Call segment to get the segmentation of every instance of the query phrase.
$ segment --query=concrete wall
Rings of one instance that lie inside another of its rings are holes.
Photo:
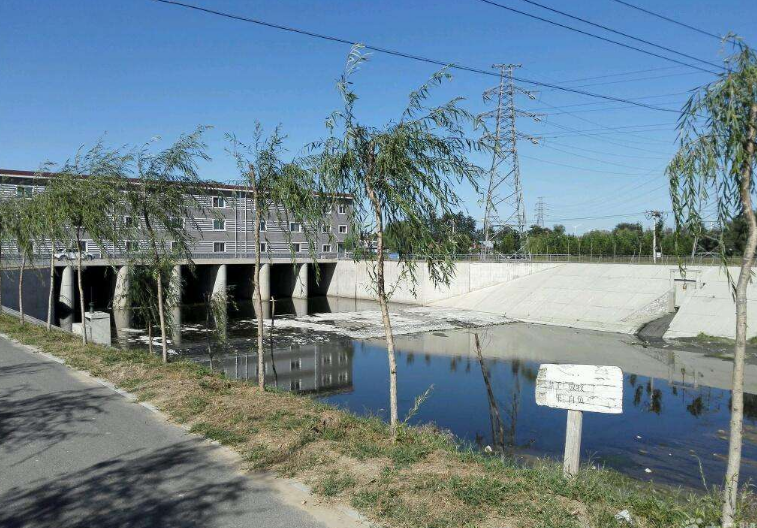
[[[49,269],[41,268],[37,269],[31,268],[24,271],[23,301],[24,313],[46,322],[47,318],[49,283]],[[19,306],[18,297],[18,270],[2,270],[2,302],[3,306],[18,310]],[[56,302],[53,306],[53,320],[56,320]],[[57,301],[57,288],[54,296]]]
[[[644,324],[665,314],[668,309],[668,293],[671,287],[670,266],[655,266],[620,264],[559,264],[549,269],[464,295],[436,302],[433,305],[501,314],[522,321],[613,332],[634,333]]]
[[[418,281],[413,295],[410,280],[406,277],[400,280],[402,269],[397,262],[386,262],[385,273],[387,286],[397,284],[391,299],[392,302],[423,304],[459,296],[494,285],[504,283],[552,268],[558,264],[546,263],[517,262],[507,263],[458,263],[453,278],[448,286],[435,286],[425,265],[419,264],[416,270]],[[366,262],[338,261],[326,291],[328,296],[334,296],[367,300],[375,299],[370,273],[374,263]]]
[[[720,337],[735,338],[735,305],[725,270],[719,267],[703,268],[701,278],[702,288],[694,289],[682,301],[677,314],[665,335],[666,338],[690,337],[696,336],[701,333]],[[757,336],[757,284],[753,281],[748,287],[747,295],[748,299],[747,313],[748,317],[747,335],[749,338]],[[732,266],[729,270],[734,281],[738,279],[739,269]]]

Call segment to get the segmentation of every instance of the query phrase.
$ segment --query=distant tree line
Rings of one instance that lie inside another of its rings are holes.
[[[558,224],[550,228],[533,225],[526,232],[525,240],[521,241],[520,233],[514,228],[507,227],[494,231],[490,236],[496,253],[511,254],[523,249],[528,253],[537,254],[591,255],[604,257],[621,256],[651,256],[654,236],[652,227],[645,227],[640,223],[623,222],[608,230],[592,230],[580,235],[569,234],[564,225]],[[482,251],[481,242],[484,238],[482,230],[476,227],[476,219],[462,212],[439,215],[430,214],[428,218],[430,234],[440,243],[445,239],[452,244],[457,254],[476,253]],[[741,256],[746,242],[747,228],[744,219],[741,215],[726,223],[725,228],[700,229],[696,241],[695,253],[721,253],[721,244],[726,256]],[[677,233],[673,228],[657,224],[657,248],[663,255],[682,256],[691,256],[695,241],[693,230],[682,230]],[[408,246],[407,225],[403,222],[397,222],[386,226],[386,247],[391,253],[412,254],[415,248]]]

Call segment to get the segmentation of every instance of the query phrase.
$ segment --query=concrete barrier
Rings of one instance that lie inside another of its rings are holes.
[[[385,268],[386,285],[395,285],[391,301],[400,303],[423,304],[459,296],[491,286],[504,283],[558,266],[561,264],[549,263],[515,262],[509,263],[457,263],[455,273],[449,285],[434,285],[427,268],[424,264],[419,263],[416,270],[418,282],[413,290],[410,278],[402,275],[402,269],[397,262],[387,262]],[[373,263],[368,262],[338,261],[326,294],[331,296],[370,300],[376,299],[371,273]]]
[[[665,334],[665,338],[693,337],[703,333],[709,335],[735,339],[735,305],[732,295],[732,291],[724,268],[711,267],[702,269],[701,282],[701,287],[694,290],[680,302],[680,307],[668,330]],[[747,295],[748,300],[747,309],[747,333],[748,339],[757,336],[757,285],[753,282],[748,286]],[[728,267],[734,281],[738,279],[739,267]]]

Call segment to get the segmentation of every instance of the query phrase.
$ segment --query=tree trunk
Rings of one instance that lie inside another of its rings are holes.
[[[752,104],[750,111],[750,121],[745,146],[745,156],[740,173],[740,194],[742,209],[748,228],[748,234],[735,292],[736,308],[736,340],[734,350],[732,386],[732,397],[728,459],[724,490],[724,499],[722,511],[722,523],[725,528],[733,526],[737,505],[739,472],[741,460],[743,420],[743,393],[744,371],[747,325],[747,289],[751,276],[751,268],[753,264],[757,245],[757,224],[751,198],[752,165],[754,157],[755,131],[757,124],[757,104]]]
[[[264,346],[263,331],[264,333],[263,308],[260,284],[260,268],[261,264],[260,251],[260,231],[259,227],[262,213],[258,203],[258,193],[255,186],[253,189],[253,199],[255,203],[254,223],[255,257],[255,265],[253,281],[253,299],[257,322],[257,346],[258,368],[258,386],[262,391],[265,387]]]
[[[152,321],[148,319],[147,323],[148,343],[148,351],[151,356],[153,353],[153,342],[152,325]]]
[[[80,299],[81,324],[82,326],[82,341],[85,346],[88,341],[86,329],[85,308],[82,274],[82,255],[80,242],[77,236],[77,280]]]
[[[54,261],[54,252],[51,247],[50,264],[50,274],[49,281],[50,279],[48,299],[47,322],[47,330],[50,331],[52,324],[52,312],[54,293]]]
[[[390,379],[390,427],[393,440],[396,440],[398,419],[397,386],[397,370],[394,339],[388,307],[388,299],[385,288],[384,264],[383,220],[380,202],[373,188],[369,178],[366,178],[366,189],[368,197],[373,207],[377,230],[377,243],[376,280],[377,294],[381,310],[386,339]]]
[[[19,300],[19,304],[20,324],[23,325],[25,321],[24,315],[23,302],[23,280],[25,267],[26,257],[25,255],[22,255],[21,262],[21,266],[19,271],[18,292]]]

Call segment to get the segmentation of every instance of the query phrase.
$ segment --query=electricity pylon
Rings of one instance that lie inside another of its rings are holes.
[[[540,196],[537,200],[535,208],[535,222],[537,226],[543,228],[545,223],[545,208],[544,197]]]
[[[517,148],[518,140],[527,140],[537,145],[537,139],[517,130],[516,121],[518,117],[527,117],[536,121],[540,121],[540,115],[516,108],[516,95],[521,94],[533,100],[535,96],[530,92],[514,84],[513,70],[521,66],[517,64],[496,64],[491,67],[499,70],[500,78],[498,85],[485,91],[483,97],[485,102],[495,101],[497,107],[479,116],[484,124],[483,142],[492,150],[492,160],[489,172],[488,185],[483,199],[484,211],[483,226],[485,246],[489,247],[493,229],[509,226],[514,227],[519,232],[521,249],[525,246],[526,216]]]

